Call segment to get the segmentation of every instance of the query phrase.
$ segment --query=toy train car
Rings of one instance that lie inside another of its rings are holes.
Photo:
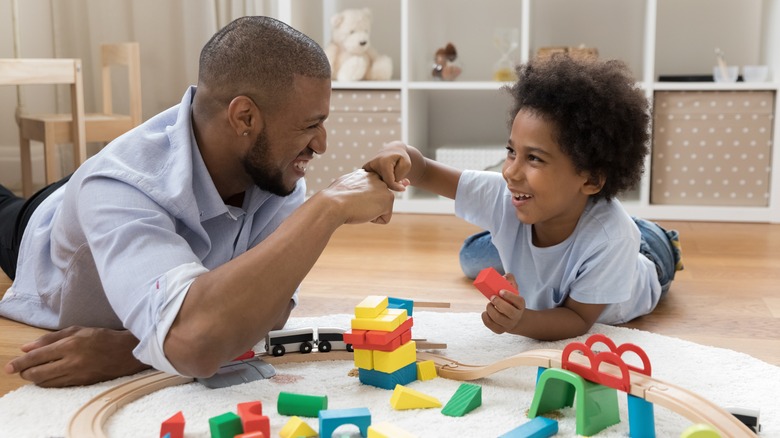
[[[338,328],[322,327],[317,329],[312,328],[290,329],[275,330],[268,333],[265,342],[265,346],[266,352],[276,357],[282,356],[289,351],[297,351],[303,354],[311,353],[315,344],[319,352],[326,353],[334,349],[339,350],[353,351],[352,345],[344,342],[343,337],[345,330]]]

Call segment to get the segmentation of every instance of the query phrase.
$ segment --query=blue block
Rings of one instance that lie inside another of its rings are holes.
[[[417,365],[415,361],[391,373],[387,373],[375,370],[369,370],[361,368],[358,369],[360,382],[369,385],[385,389],[393,390],[397,384],[404,385],[417,380]]]
[[[321,410],[319,413],[319,436],[322,438],[331,438],[335,430],[339,427],[346,424],[351,424],[358,427],[362,437],[368,437],[368,428],[371,424],[371,415],[368,408],[355,408],[351,409],[341,409]]]
[[[413,313],[413,302],[412,300],[390,297],[388,297],[388,308],[401,309],[405,309],[407,312],[407,316],[411,317]]]
[[[654,411],[653,404],[641,398],[627,394],[629,425],[629,436],[632,438],[656,438],[654,424]]]
[[[548,438],[558,433],[558,422],[555,420],[540,416],[537,417],[502,435],[498,438]]]

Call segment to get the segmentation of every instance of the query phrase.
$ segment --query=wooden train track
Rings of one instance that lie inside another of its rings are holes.
[[[696,423],[706,423],[717,429],[722,435],[735,438],[744,437],[755,437],[754,433],[734,416],[722,408],[694,393],[674,385],[631,370],[631,387],[629,393],[677,413]],[[116,386],[96,396],[77,411],[70,421],[67,433],[67,438],[106,438],[103,427],[110,416],[123,406],[145,395],[164,388],[192,382],[192,378],[181,377],[158,371],[150,373]],[[543,349],[524,352],[486,365],[467,365],[443,356],[422,351],[417,352],[417,360],[431,360],[435,363],[439,376],[458,381],[476,380],[506,369],[519,366],[532,366],[549,368],[561,366],[562,350]],[[331,360],[353,360],[353,354],[345,351],[333,351],[328,353],[290,354],[279,357],[261,356],[267,363],[276,364]],[[606,372],[615,373],[618,367],[608,364],[602,364]],[[572,356],[570,360],[587,363],[585,359]]]
[[[647,375],[629,370],[631,387],[629,393],[670,410],[683,416],[695,423],[704,423],[713,426],[725,437],[755,437],[755,433],[733,415],[721,407],[690,391]],[[417,360],[431,360],[435,363],[439,376],[454,380],[466,381],[479,379],[509,368],[520,366],[532,366],[548,368],[561,368],[562,350],[541,349],[523,352],[485,366],[462,364],[443,356],[421,351],[417,353]],[[603,363],[600,368],[607,373],[620,375],[620,370],[614,365]],[[588,360],[583,356],[570,356],[571,360],[588,366]]]

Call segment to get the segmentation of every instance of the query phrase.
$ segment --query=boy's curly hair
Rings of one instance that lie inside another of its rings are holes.
[[[609,201],[620,193],[637,185],[644,170],[644,159],[648,152],[650,113],[649,103],[643,91],[639,88],[626,64],[617,60],[574,59],[565,54],[556,54],[549,58],[536,58],[516,68],[519,80],[512,86],[506,87],[514,99],[509,121],[510,129],[512,122],[519,111],[528,111],[555,125],[556,140],[565,154],[571,158],[576,169],[604,177],[604,185],[600,192],[591,196]]]

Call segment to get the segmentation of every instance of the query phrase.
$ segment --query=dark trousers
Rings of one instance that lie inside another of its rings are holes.
[[[45,187],[26,200],[18,196],[0,184],[0,267],[12,281],[15,278],[19,249],[23,234],[29,220],[36,208],[50,195],[70,179],[70,175]]]

